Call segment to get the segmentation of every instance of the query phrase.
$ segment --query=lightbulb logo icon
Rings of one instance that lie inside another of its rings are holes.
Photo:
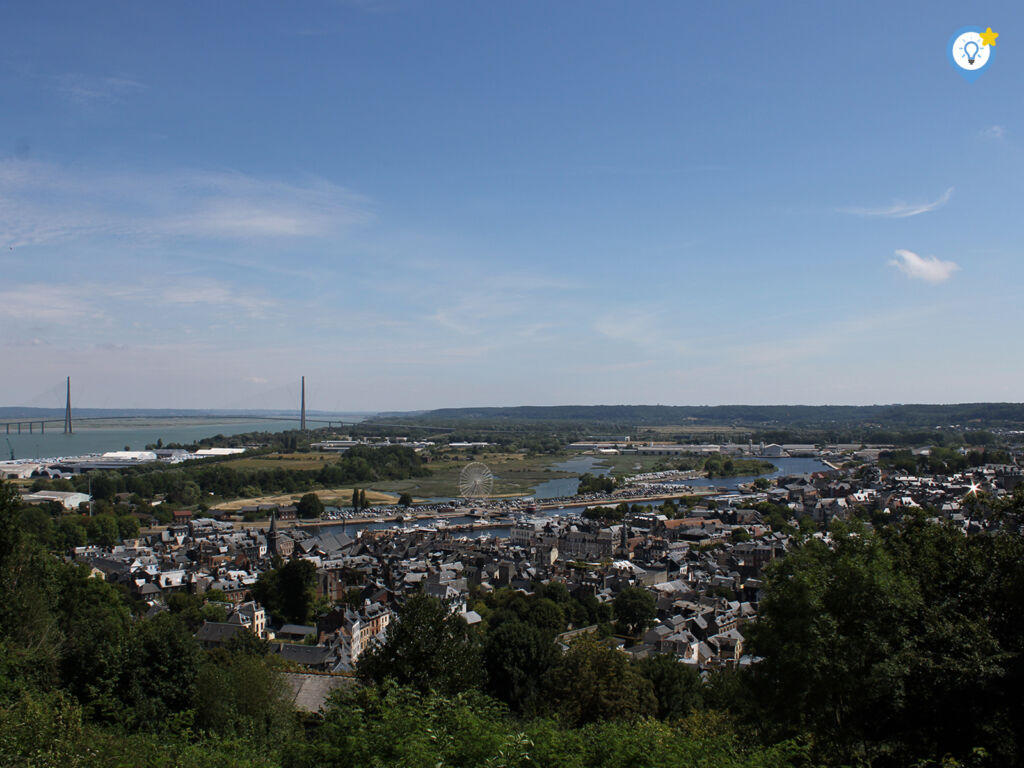
[[[954,67],[969,81],[973,82],[982,72],[986,70],[994,57],[997,34],[989,27],[983,30],[979,27],[966,27],[957,31],[951,39],[948,48],[949,57]]]
[[[972,40],[970,40],[964,44],[964,52],[967,57],[968,65],[974,65],[976,61],[979,49],[979,45]]]

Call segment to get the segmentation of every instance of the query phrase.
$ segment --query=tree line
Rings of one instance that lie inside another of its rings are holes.
[[[427,476],[431,473],[421,458],[411,447],[392,446],[354,446],[336,459],[326,462],[320,469],[304,470],[277,468],[272,469],[235,467],[223,462],[205,460],[175,465],[151,464],[121,470],[95,471],[73,476],[70,480],[40,481],[39,487],[74,490],[92,495],[95,500],[110,502],[119,494],[126,493],[143,501],[160,496],[173,504],[189,506],[197,504],[205,497],[212,496],[224,499],[272,494],[292,494],[349,484]]]
[[[509,427],[541,422],[624,428],[635,426],[667,426],[691,423],[699,424],[780,428],[844,428],[864,425],[879,429],[931,428],[937,425],[968,425],[967,429],[1024,424],[1024,403],[970,403],[966,404],[910,404],[857,406],[749,405],[693,406],[633,405],[489,407],[440,409],[416,414],[402,414],[401,418],[411,424],[468,424]]]

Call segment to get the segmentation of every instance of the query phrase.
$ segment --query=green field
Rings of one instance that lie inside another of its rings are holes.
[[[238,469],[279,469],[302,470],[319,469],[326,463],[337,461],[339,457],[339,453],[330,453],[308,452],[306,453],[274,453],[261,456],[245,457],[224,462],[226,466]]]
[[[472,461],[481,461],[489,467],[495,476],[492,496],[529,494],[534,486],[551,479],[573,477],[573,473],[551,471],[548,467],[572,456],[568,454],[530,456],[520,453],[483,453],[474,455],[451,452],[441,455],[426,464],[431,476],[354,484],[359,488],[395,495],[406,492],[417,498],[458,496],[458,477],[463,468]],[[224,463],[236,469],[267,469],[316,470],[326,463],[338,461],[339,453],[275,453],[261,456],[237,458]]]
[[[664,468],[666,459],[671,457],[661,456],[615,455],[601,456],[598,466],[609,470],[611,474],[618,477],[654,471]]]
[[[407,492],[416,497],[458,497],[458,477],[463,468],[472,461],[480,461],[486,464],[495,475],[492,495],[496,496],[529,494],[535,485],[556,478],[573,477],[574,473],[548,470],[551,465],[568,458],[569,454],[534,456],[528,456],[518,453],[491,453],[474,456],[463,455],[456,457],[435,459],[427,465],[431,472],[431,476],[411,479],[371,483],[367,487],[380,491],[396,493]]]
[[[572,472],[554,471],[548,467],[579,455],[574,453],[529,456],[522,453],[483,453],[474,455],[451,452],[435,458],[426,465],[431,472],[430,476],[356,484],[357,487],[394,495],[406,492],[417,498],[458,497],[458,477],[463,468],[472,461],[480,461],[486,464],[495,476],[492,496],[528,495],[537,484],[550,480],[575,476]],[[338,454],[326,453],[279,453],[262,456],[241,458],[226,463],[240,469],[319,469],[324,463],[337,460]],[[607,468],[617,476],[653,471],[664,466],[666,457],[626,455],[601,457],[598,467]]]

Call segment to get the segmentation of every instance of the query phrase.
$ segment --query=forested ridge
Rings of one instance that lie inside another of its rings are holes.
[[[977,425],[986,427],[1024,424],[1024,403],[969,403],[965,404],[901,404],[858,406],[754,405],[684,406],[649,405],[537,406],[449,408],[406,414],[381,414],[370,420],[386,420],[398,417],[418,423],[455,423],[468,421],[506,423],[552,422],[650,426],[695,424],[761,426],[788,428],[823,427],[845,427],[868,424],[881,428],[929,428],[941,425]]]

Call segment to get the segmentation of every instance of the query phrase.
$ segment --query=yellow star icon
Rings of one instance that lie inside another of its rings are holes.
[[[989,45],[994,46],[996,43],[996,38],[1000,35],[992,31],[991,27],[988,27],[986,31],[980,34],[984,45]]]

